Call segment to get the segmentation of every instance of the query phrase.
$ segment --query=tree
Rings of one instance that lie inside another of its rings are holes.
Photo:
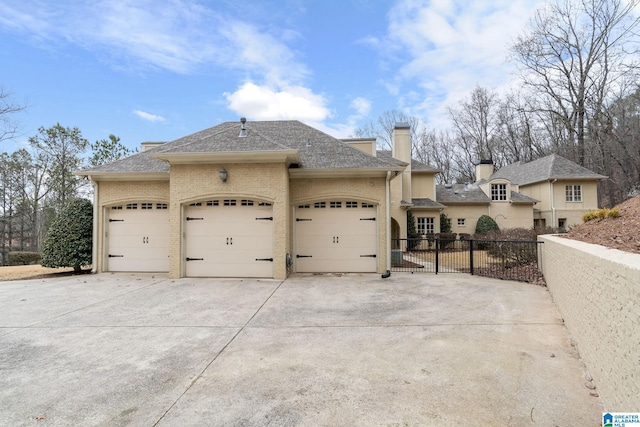
[[[88,141],[82,135],[78,128],[63,127],[59,123],[47,129],[40,127],[36,136],[29,138],[30,143],[41,157],[45,159],[48,166],[46,182],[54,209],[59,212],[68,202],[77,196],[80,188],[83,184],[79,178],[73,175],[74,171],[80,169],[82,165],[82,155],[87,147]]]
[[[534,108],[545,117],[554,132],[554,138],[560,152],[583,166],[589,166],[585,160],[588,120],[600,113],[612,90],[624,76],[635,71],[636,54],[627,50],[632,46],[631,41],[637,41],[636,30],[640,21],[633,12],[640,0],[557,0],[559,1],[537,11],[531,23],[529,32],[519,37],[511,48],[512,57],[519,66],[522,81],[536,99]]]
[[[26,109],[26,105],[19,104],[11,100],[11,93],[4,90],[4,88],[0,86],[0,141],[11,139],[15,137],[18,131],[18,126],[16,122],[12,120],[9,116],[15,113],[22,111]]]
[[[483,215],[479,217],[479,218],[476,224],[475,234],[485,234],[492,230],[498,231],[499,227],[494,219],[487,215]]]
[[[93,212],[92,203],[85,199],[76,199],[69,202],[56,218],[49,229],[43,243],[41,265],[45,267],[73,267],[76,272],[81,271],[81,267],[92,263],[92,244]]]
[[[135,150],[132,150],[120,143],[120,138],[110,133],[108,139],[99,140],[91,144],[92,155],[89,157],[88,162],[91,167],[96,166],[112,162],[135,153]]]
[[[378,146],[383,149],[392,149],[392,139],[393,131],[397,123],[405,122],[410,125],[411,138],[412,142],[417,140],[417,136],[420,131],[420,122],[418,118],[406,114],[394,109],[386,111],[375,121],[371,121],[364,126],[356,130],[354,134],[355,137],[376,137]]]

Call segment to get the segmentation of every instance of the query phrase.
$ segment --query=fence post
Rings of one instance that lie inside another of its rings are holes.
[[[469,260],[470,274],[474,276],[474,250],[473,252],[474,240],[470,238],[469,243]]]
[[[439,246],[440,246],[439,242],[439,238],[436,236],[434,242],[435,240],[435,274],[438,274],[439,270]]]

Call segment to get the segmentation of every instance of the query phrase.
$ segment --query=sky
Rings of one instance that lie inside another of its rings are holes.
[[[429,127],[447,128],[447,107],[456,107],[477,85],[501,92],[513,83],[514,64],[506,60],[509,45],[523,32],[536,8],[543,6],[543,0],[206,0],[0,0],[0,85],[17,102],[29,105],[26,110],[11,117],[20,124],[21,135],[12,142],[3,142],[2,152],[22,145],[43,126],[78,127],[90,143],[116,134],[127,148],[138,148],[143,141],[170,141],[226,121],[253,120],[299,120],[339,138],[353,137],[355,130],[391,109],[416,117]]]

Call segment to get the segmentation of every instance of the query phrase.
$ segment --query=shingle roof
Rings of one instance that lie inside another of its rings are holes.
[[[518,192],[512,191],[511,190],[510,200],[514,203],[523,203],[525,204],[530,203],[534,204],[540,201],[538,200],[530,197]]]
[[[427,198],[413,198],[412,201],[412,207],[417,208],[427,208],[442,209],[447,207],[431,199]]]
[[[472,184],[452,184],[450,188],[444,185],[436,185],[436,200],[440,203],[464,203],[489,204],[491,201],[489,197],[476,185]]]
[[[509,180],[512,184],[525,185],[555,179],[580,179],[595,180],[604,179],[607,177],[593,172],[557,154],[553,154],[524,164],[519,162],[506,166],[495,172],[491,177],[491,179],[501,178]]]
[[[246,123],[247,137],[239,137],[241,124],[237,122],[226,122],[164,144],[161,146],[112,163],[83,170],[81,174],[102,173],[152,172],[169,171],[165,162],[152,158],[154,154],[162,155],[181,153],[197,153],[269,151],[277,151],[298,150],[299,158],[299,169],[365,169],[396,170],[403,165],[389,159],[381,159],[370,155],[314,128],[297,121],[256,121]]]
[[[441,172],[441,170],[430,166],[412,158],[411,167],[412,171],[423,172]],[[377,157],[382,159],[394,161],[400,165],[404,165],[405,163],[399,160],[392,157],[392,150],[377,150]]]

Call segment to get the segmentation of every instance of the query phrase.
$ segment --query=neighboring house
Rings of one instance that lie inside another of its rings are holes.
[[[407,210],[412,210],[420,235],[440,232],[440,214],[445,212],[451,218],[454,233],[473,233],[477,219],[484,214],[492,216],[501,227],[532,227],[535,218],[540,221],[547,216],[544,187],[557,194],[556,184],[566,179],[567,197],[581,198],[582,202],[573,201],[571,207],[589,210],[596,198],[590,193],[600,175],[583,173],[575,176],[536,178],[507,175],[504,168],[494,173],[492,164],[484,162],[477,166],[477,183],[464,185],[436,185],[436,175],[441,171],[411,159],[410,125],[401,122],[393,129],[393,151],[376,151],[375,139],[352,139],[341,141],[298,121],[240,122],[227,122],[168,143],[143,143],[141,152],[117,161],[77,172],[94,182],[94,271],[148,271],[169,272],[170,277],[261,277],[283,279],[290,272],[384,272],[389,270],[392,239],[407,237]],[[558,214],[559,202],[551,197],[551,210]],[[575,218],[569,214],[564,204],[562,218]],[[540,208],[534,208],[540,199]]]

